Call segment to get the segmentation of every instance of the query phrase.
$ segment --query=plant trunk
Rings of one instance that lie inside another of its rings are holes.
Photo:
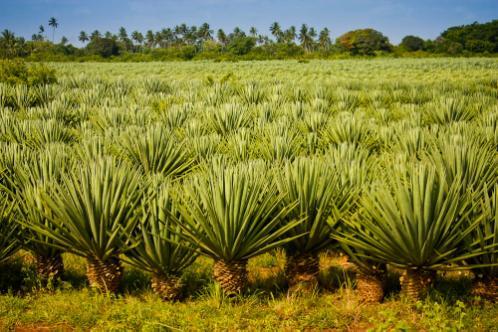
[[[409,300],[413,301],[417,301],[426,295],[428,288],[434,277],[434,273],[430,273],[428,274],[421,270],[417,269],[406,269],[400,278],[401,289],[401,293],[406,296]]]
[[[356,289],[358,293],[362,299],[364,303],[378,303],[382,301],[384,297],[385,277],[381,274],[366,274],[361,272],[357,272],[356,277]]]
[[[494,302],[498,301],[498,276],[492,276],[485,278],[475,278],[472,288],[472,295],[481,297],[482,298]]]
[[[57,280],[61,277],[64,270],[64,267],[62,258],[61,253],[57,253],[51,256],[37,255],[35,259],[36,263],[36,270],[38,278],[43,282],[47,282],[49,280]]]
[[[152,275],[151,286],[155,293],[159,295],[163,301],[172,301],[180,299],[182,287],[181,278],[174,276],[156,275]]]
[[[118,290],[123,273],[121,263],[118,257],[113,257],[105,261],[103,261],[96,259],[89,259],[87,262],[87,276],[90,286],[96,288],[104,293],[114,293]]]
[[[224,291],[228,294],[237,294],[242,292],[247,284],[248,277],[247,270],[247,260],[235,261],[230,262],[226,262],[222,260],[219,260],[214,263],[213,274],[214,278],[220,285]]]
[[[319,264],[319,260],[317,254],[303,253],[293,255],[288,255],[287,258],[285,270],[289,285],[289,289],[292,291],[310,291],[315,290],[318,284]]]

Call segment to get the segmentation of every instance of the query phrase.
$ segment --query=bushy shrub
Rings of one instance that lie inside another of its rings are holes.
[[[43,64],[37,64],[27,65],[23,60],[14,60],[0,60],[0,82],[1,82],[13,85],[20,84],[25,84],[31,86],[38,85],[51,84],[56,82],[55,70]]]

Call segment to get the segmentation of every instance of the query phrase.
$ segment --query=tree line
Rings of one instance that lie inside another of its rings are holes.
[[[221,29],[215,30],[206,22],[199,26],[183,24],[157,31],[149,30],[144,33],[137,31],[128,32],[124,26],[116,33],[95,30],[91,32],[81,31],[78,38],[83,46],[79,47],[72,45],[64,35],[57,43],[54,38],[60,23],[53,16],[47,23],[52,30],[51,41],[48,37],[44,26],[40,25],[38,32],[32,35],[31,40],[16,36],[11,30],[3,30],[0,35],[0,58],[26,57],[35,60],[46,60],[114,58],[136,60],[191,59],[195,58],[204,59],[242,58],[247,59],[324,58],[345,55],[370,56],[388,54],[415,54],[423,56],[425,54],[468,55],[477,54],[498,54],[498,19],[482,24],[475,22],[473,24],[447,28],[436,40],[425,40],[417,36],[405,36],[399,45],[393,45],[385,35],[373,29],[360,29],[347,32],[333,41],[328,28],[319,30],[306,24],[299,26],[282,27],[277,21],[270,25],[269,34],[261,33],[253,26],[247,32],[236,26],[230,33]]]

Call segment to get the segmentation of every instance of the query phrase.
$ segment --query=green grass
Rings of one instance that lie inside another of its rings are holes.
[[[324,290],[307,296],[291,296],[287,294],[282,273],[283,257],[278,251],[275,255],[267,254],[251,260],[249,266],[251,288],[244,297],[233,299],[226,298],[210,279],[211,261],[201,257],[187,271],[184,277],[186,299],[180,302],[164,303],[150,291],[146,274],[127,266],[122,291],[116,296],[110,297],[96,293],[85,286],[83,261],[71,255],[64,255],[67,270],[62,284],[49,290],[33,289],[12,289],[0,296],[0,329],[28,328],[45,327],[57,330],[139,330],[143,331],[172,330],[307,330],[331,329],[336,330],[363,330],[382,331],[391,329],[400,330],[459,330],[492,331],[498,324],[498,305],[478,300],[466,294],[470,281],[465,277],[457,279],[440,277],[427,299],[414,305],[399,298],[394,274],[387,299],[381,304],[364,305],[351,287],[355,280],[342,270],[339,258],[329,255],[321,255],[322,270],[320,279],[329,281]],[[26,285],[31,277],[29,264],[24,264],[20,272]]]

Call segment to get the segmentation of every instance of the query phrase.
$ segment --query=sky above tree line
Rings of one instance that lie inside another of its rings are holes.
[[[350,30],[361,28],[374,28],[386,34],[392,43],[398,43],[406,35],[416,35],[426,39],[434,39],[449,26],[469,24],[475,21],[482,23],[498,18],[498,0],[0,0],[0,29],[8,29],[27,38],[38,31],[39,25],[44,25],[47,33],[52,35],[47,21],[52,16],[57,18],[59,26],[56,32],[56,39],[66,36],[72,44],[79,45],[78,38],[79,32],[83,30],[89,33],[95,30],[117,33],[120,26],[124,26],[129,34],[136,29],[144,33],[150,29],[155,31],[184,23],[188,25],[200,25],[204,22],[208,22],[213,30],[221,28],[228,32],[237,26],[246,31],[252,26],[257,28],[259,34],[270,35],[269,28],[272,22],[277,21],[284,29],[291,25],[300,26],[303,22],[318,29],[329,27],[333,39]]]

